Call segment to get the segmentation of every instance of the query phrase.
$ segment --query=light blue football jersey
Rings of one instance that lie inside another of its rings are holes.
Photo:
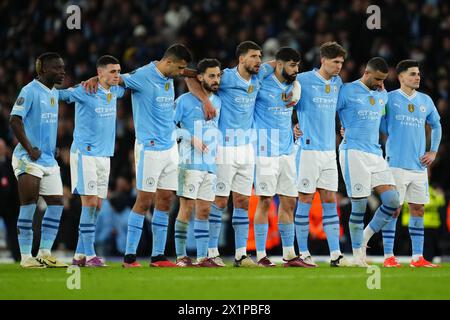
[[[174,119],[175,123],[180,123],[181,129],[187,130],[190,136],[194,136],[202,140],[208,146],[208,152],[202,153],[192,147],[190,138],[183,139],[180,145],[180,167],[185,169],[192,170],[206,171],[216,174],[216,161],[218,141],[220,133],[218,127],[218,120],[220,116],[221,106],[221,101],[218,95],[211,94],[209,98],[217,113],[213,119],[209,120],[205,120],[202,103],[200,100],[191,93],[185,93],[178,98],[175,102],[175,115]]]
[[[328,80],[324,79],[319,73],[317,68],[311,71],[300,73],[297,77],[302,89],[301,97],[296,107],[299,124],[299,126],[303,133],[299,140],[299,144],[303,150],[331,151],[336,151],[336,109],[339,93],[342,83],[340,76],[335,76]]]
[[[133,116],[136,138],[139,143],[144,145],[144,150],[162,151],[170,149],[175,144],[175,128],[173,120],[174,114],[174,92],[173,79],[164,76],[156,67],[156,62],[151,63],[139,68],[132,72],[121,75],[126,87],[132,90],[131,92]]]
[[[16,101],[11,111],[11,115],[21,116],[23,122],[25,133],[32,146],[39,148],[41,152],[41,156],[35,163],[45,167],[49,167],[57,165],[55,157],[58,122],[58,103],[59,95],[58,90],[54,88],[50,89],[37,79],[35,79],[22,88]],[[31,161],[26,151],[20,143],[14,148],[14,155],[19,159],[25,158],[27,161]]]
[[[59,90],[59,98],[64,101],[71,103],[75,102],[75,127],[73,137],[73,142],[71,148],[71,152],[79,151],[84,155],[104,157],[111,157],[114,153],[116,125],[116,115],[117,99],[124,95],[125,89],[120,86],[111,86],[108,91],[100,85],[99,86],[97,93],[91,94],[87,93],[83,87],[79,85],[70,89]]]
[[[269,74],[273,72],[273,68],[267,64],[261,65],[258,75],[252,75],[249,81],[242,78],[238,72],[237,67],[224,69],[218,94],[222,101],[222,108],[221,115],[219,119],[219,126],[222,136],[222,145],[227,146],[238,146],[251,143],[252,130],[256,97],[261,85],[261,81]]]
[[[273,73],[262,81],[261,86],[256,99],[254,117],[254,128],[256,129],[257,141],[257,156],[272,157],[291,154],[293,145],[292,120],[293,107],[286,107],[286,96],[292,89],[292,84],[281,83]]]
[[[420,162],[420,158],[425,154],[426,148],[425,123],[428,123],[432,128],[440,126],[440,117],[436,108],[431,98],[427,95],[420,92],[416,92],[410,97],[400,89],[388,92],[389,101],[386,107],[386,114],[382,120],[382,125],[385,129],[388,136],[386,147],[386,159],[391,167],[422,171],[427,169]]]
[[[340,150],[357,150],[382,156],[382,150],[379,141],[379,132],[381,119],[385,112],[385,107],[388,100],[388,96],[386,90],[378,91],[371,90],[359,80],[344,84],[341,88],[338,100],[337,109],[342,125],[345,130],[345,135],[340,145]]]

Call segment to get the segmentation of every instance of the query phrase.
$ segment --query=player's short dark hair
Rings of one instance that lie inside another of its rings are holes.
[[[290,61],[299,62],[300,60],[300,54],[295,49],[288,47],[281,47],[277,52],[274,59],[279,60],[286,62]]]
[[[347,51],[340,45],[337,42],[333,41],[329,41],[324,43],[320,46],[320,54],[321,58],[333,59],[337,57],[342,57],[345,59],[347,55]]]
[[[399,74],[403,72],[412,67],[419,67],[419,62],[415,60],[407,59],[408,60],[403,60],[398,63],[396,67],[396,71],[398,75]]]
[[[182,44],[175,44],[166,49],[163,58],[174,58],[177,60],[183,60],[189,63],[192,61],[192,57],[191,53],[187,47]]]
[[[120,62],[114,57],[110,55],[104,55],[99,58],[98,59],[96,64],[97,68],[100,67],[104,67],[109,64],[120,64]]]
[[[205,58],[200,61],[197,66],[197,71],[199,74],[203,74],[208,68],[219,67],[219,69],[221,68],[221,64],[217,59],[213,59]]]
[[[43,66],[50,62],[51,61],[57,59],[61,59],[61,57],[58,53],[54,52],[48,52],[41,54],[36,60],[36,72],[39,74],[41,71]]]
[[[241,55],[245,55],[249,50],[257,50],[262,51],[261,47],[259,45],[252,41],[244,41],[239,44],[236,49],[236,56],[238,59]]]
[[[374,71],[379,71],[383,73],[388,73],[389,69],[388,65],[385,59],[381,57],[374,57],[369,60],[367,64],[367,67],[369,67]]]

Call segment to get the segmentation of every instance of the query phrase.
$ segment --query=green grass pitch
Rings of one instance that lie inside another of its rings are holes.
[[[67,278],[75,274],[69,274],[66,269],[22,269],[16,264],[0,265],[0,299],[157,299],[161,300],[208,299],[248,299],[252,300],[275,299],[287,300],[310,299],[450,299],[450,262],[437,269],[414,269],[405,265],[400,269],[392,269],[380,268],[380,289],[368,289],[367,284],[370,275],[365,268],[331,268],[323,264],[314,269],[277,267],[273,268],[187,268],[151,268],[147,266],[137,269],[123,269],[119,263],[110,263],[109,267],[100,269],[80,268],[80,289],[67,289]]]

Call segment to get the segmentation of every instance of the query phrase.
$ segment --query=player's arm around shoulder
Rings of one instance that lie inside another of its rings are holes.
[[[190,92],[191,93],[201,101],[202,101],[204,114],[205,114],[205,119],[208,120],[213,119],[216,115],[216,111],[211,102],[206,94],[203,90],[200,83],[196,77],[186,77],[185,80],[187,86]]]
[[[82,102],[85,98],[87,95],[91,95],[91,94],[84,90],[83,86],[80,84],[78,84],[74,86],[66,89],[58,89],[59,99],[61,101],[68,103],[78,102]]]

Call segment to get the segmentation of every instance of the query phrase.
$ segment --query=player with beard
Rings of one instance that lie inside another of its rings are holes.
[[[384,58],[376,57],[369,60],[363,75],[361,79],[343,85],[339,94],[337,109],[345,133],[339,149],[340,157],[340,164],[348,195],[351,199],[352,207],[349,224],[353,252],[356,266],[367,267],[366,256],[367,243],[374,233],[379,231],[397,215],[396,211],[399,206],[399,194],[395,187],[395,181],[388,164],[382,155],[382,151],[379,141],[379,134],[381,118],[385,113],[385,109],[388,98],[387,92],[383,87],[383,82],[388,74],[388,66]],[[373,188],[380,196],[382,204],[377,210],[369,224],[364,230],[364,219],[367,203],[367,199]]]
[[[186,241],[188,228],[191,215],[195,207],[194,235],[196,240],[197,254],[197,266],[204,267],[220,267],[208,255],[209,225],[209,216],[212,203],[215,197],[216,169],[216,160],[218,132],[218,120],[220,115],[221,101],[216,94],[219,88],[221,74],[220,63],[217,59],[203,59],[197,65],[198,78],[204,92],[209,98],[216,111],[216,116],[210,120],[205,120],[201,101],[191,93],[186,93],[180,96],[175,102],[175,123],[180,125],[183,132],[180,147],[180,162],[177,194],[180,198],[179,212],[175,224],[175,241],[178,266],[183,267],[194,266],[191,260],[186,254]],[[213,221],[218,220],[212,216]]]
[[[249,201],[252,190],[254,175],[254,151],[252,143],[252,131],[255,101],[262,80],[269,74],[273,72],[273,66],[266,64],[261,67],[262,50],[257,44],[251,41],[244,41],[237,46],[236,53],[239,63],[236,67],[224,69],[218,94],[222,101],[221,115],[219,119],[219,128],[221,135],[218,150],[216,196],[211,208],[210,221],[210,237],[208,255],[217,262],[222,263],[219,256],[218,245],[222,217],[226,210],[229,196],[232,191],[233,205],[232,223],[235,233],[235,259],[234,266],[256,266],[256,264],[247,254],[246,248],[248,239],[249,223],[248,213]],[[187,78],[187,83],[190,91],[202,101],[205,107],[206,116],[208,117],[215,112],[211,112],[210,101],[199,85],[198,81],[192,78]],[[211,223],[212,217],[217,221]]]
[[[300,56],[298,52],[288,47],[282,47],[276,54],[276,66],[273,74],[265,78],[262,82],[255,103],[254,125],[257,135],[256,152],[255,193],[259,198],[254,221],[255,239],[257,254],[257,265],[263,267],[272,267],[276,265],[268,258],[265,250],[268,230],[268,215],[273,196],[277,194],[280,200],[278,211],[278,224],[282,240],[284,267],[310,267],[295,254],[294,245],[294,238],[295,234],[293,213],[295,208],[297,195],[294,140],[292,129],[292,118],[293,108],[285,105],[288,93],[292,90],[299,70]]]

